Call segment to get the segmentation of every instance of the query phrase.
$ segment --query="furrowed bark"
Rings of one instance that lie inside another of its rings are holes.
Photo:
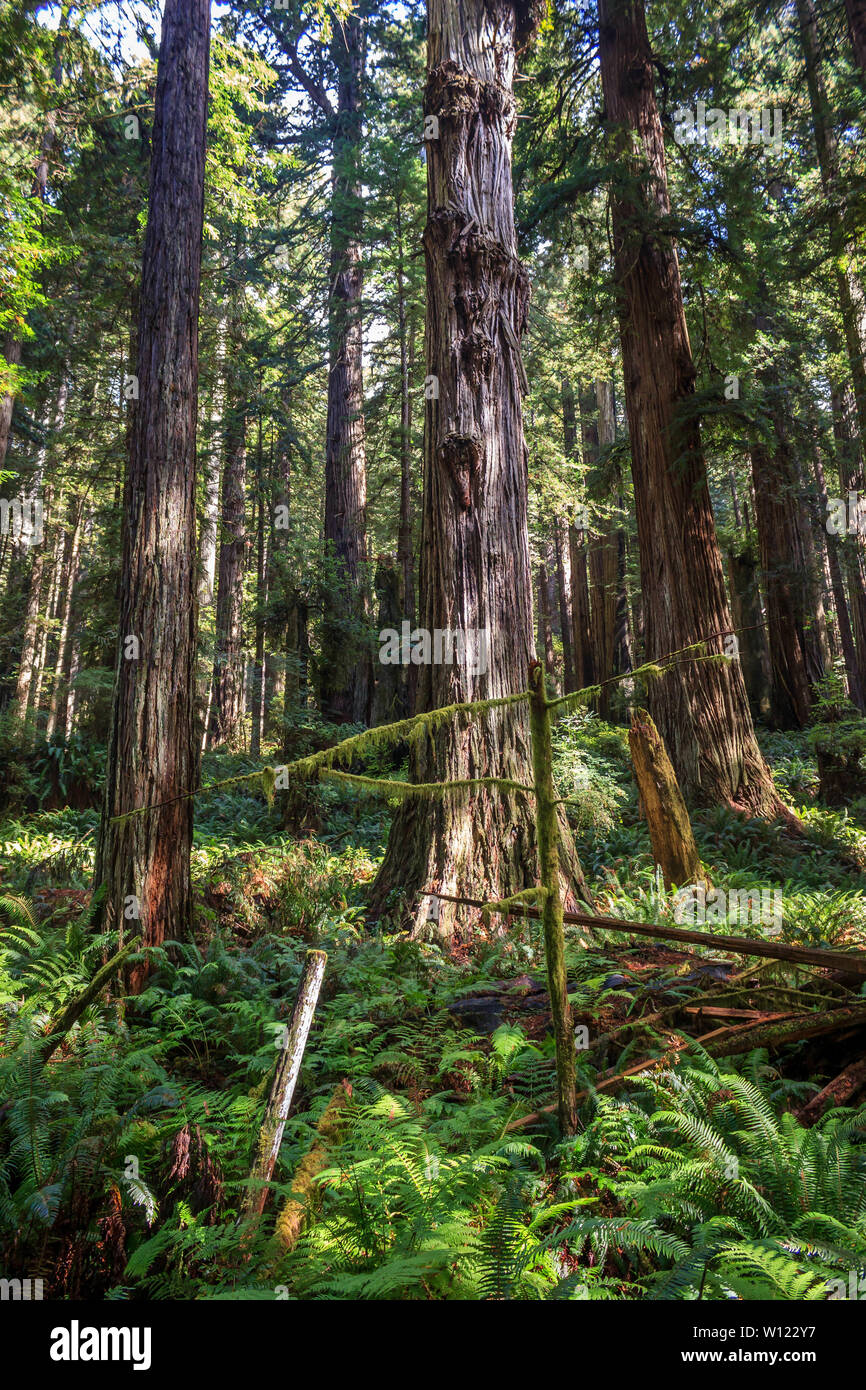
[[[243,350],[242,291],[238,290],[235,296],[230,337],[232,359],[228,370],[226,423],[224,445],[225,457],[221,497],[221,524],[219,533],[215,652],[207,740],[209,748],[221,745],[236,747],[242,742],[244,709],[243,588],[247,549],[246,519],[247,435],[247,387],[241,363]],[[241,250],[239,238],[235,254]]]
[[[520,343],[526,324],[529,285],[517,253],[511,174],[511,150],[516,118],[513,85],[516,45],[527,13],[510,0],[430,0],[425,115],[435,119],[437,134],[427,142],[428,220],[424,235],[427,294],[427,376],[436,379],[439,396],[425,402],[424,488],[419,587],[421,623],[429,631],[460,630],[474,640],[478,657],[486,633],[487,658],[420,665],[416,709],[424,711],[453,703],[488,699],[525,690],[534,644],[527,514],[527,463],[521,399],[527,388]],[[427,928],[421,895],[425,886],[505,896],[536,882],[535,830],[523,797],[484,789],[475,794],[439,798],[432,804],[413,798],[403,801],[394,820],[386,856],[370,898],[373,917],[403,911],[414,931]],[[497,776],[527,783],[532,760],[526,706],[499,708],[411,744],[410,779],[426,782]],[[561,866],[570,888],[583,882],[563,817]],[[446,909],[438,925],[443,935],[453,927],[453,913]]]
[[[599,0],[601,76],[615,170],[611,194],[617,291],[640,551],[646,656],[650,661],[695,642],[705,641],[711,653],[723,653],[723,635],[732,630],[697,418],[693,408],[695,373],[684,312],[677,252],[664,224],[671,218],[662,128],[654,93],[654,67],[641,0]],[[782,814],[784,810],[756,741],[741,671],[736,661],[686,663],[652,684],[649,702],[686,798],[703,804],[734,803],[754,814]]]
[[[567,526],[561,517],[555,517],[554,522],[555,556],[556,564],[557,594],[563,655],[563,683],[566,694],[576,691],[574,671],[572,636],[572,618],[570,596],[570,568],[568,546]]]
[[[685,804],[663,741],[646,710],[637,710],[629,731],[629,744],[644,814],[647,821],[655,861],[662,869],[665,885],[668,889],[696,883],[702,878],[701,862]]]
[[[193,817],[192,789],[197,765],[194,731],[196,628],[196,430],[198,379],[198,330],[210,28],[210,0],[166,0],[156,89],[148,219],[143,261],[137,362],[140,394],[134,416],[124,499],[124,531],[117,671],[103,810],[93,886],[107,885],[105,915],[120,926],[128,912],[139,916],[144,946],[159,945],[169,930],[175,936],[187,933],[191,914],[190,858]],[[136,993],[144,983],[145,967],[132,971],[131,988]]]
[[[323,592],[322,649],[320,665],[320,703],[324,717],[335,722],[368,722],[372,695],[372,662],[365,630],[369,622],[366,517],[367,488],[362,356],[362,250],[358,232],[364,208],[359,163],[362,134],[362,91],[364,68],[364,27],[356,12],[335,27],[332,49],[337,75],[338,102],[334,126],[329,320],[330,356],[326,449],[324,532],[327,556],[335,569]]]

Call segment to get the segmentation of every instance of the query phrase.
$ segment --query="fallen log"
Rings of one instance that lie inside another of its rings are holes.
[[[683,1036],[673,1043],[662,1057],[645,1059],[620,1072],[613,1069],[592,1089],[596,1092],[612,1093],[621,1088],[632,1077],[666,1066],[671,1055],[685,1051],[695,1042],[712,1057],[734,1056],[762,1047],[772,1048],[849,1028],[866,1026],[866,1003],[835,1010],[824,1014],[816,1012],[771,1023],[747,1024],[716,1029],[696,1039]],[[507,1127],[507,1131],[528,1127],[556,1109],[554,1104],[511,1122]],[[586,1099],[591,1091],[583,1090],[577,1094],[577,1101]]]
[[[614,931],[704,946],[711,949],[786,961],[796,964],[839,970],[858,977],[866,977],[866,953],[834,951],[729,935],[696,931],[691,929],[633,921],[565,910],[564,922],[604,931]],[[481,900],[453,896],[425,888],[424,893],[442,900],[477,908],[487,907],[487,903]],[[512,901],[509,905],[509,913],[535,918],[539,916],[538,909],[529,904]]]
[[[719,1005],[695,1005],[683,1006],[682,1011],[687,1014],[699,1016],[726,1018],[741,1018],[756,1022],[767,1022],[792,1017],[792,1011],[782,1012],[772,1012]]]
[[[797,1111],[795,1117],[801,1125],[812,1125],[830,1108],[843,1105],[854,1096],[866,1083],[866,1058],[860,1058],[852,1063]]]
[[[268,1194],[268,1186],[274,1171],[321,985],[327,960],[327,953],[317,950],[307,952],[290,1023],[276,1069],[259,1138],[257,1156],[243,1201],[240,1221],[254,1223],[262,1215]]]
[[[40,1058],[44,1065],[64,1040],[66,1036],[87,1008],[119,970],[133,950],[138,948],[140,941],[138,937],[130,941],[112,958],[100,968],[82,992],[69,1002],[39,1048]]]

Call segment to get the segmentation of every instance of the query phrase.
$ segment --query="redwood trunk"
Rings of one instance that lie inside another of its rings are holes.
[[[538,649],[544,664],[545,675],[556,685],[556,664],[553,643],[553,634],[551,617],[550,584],[547,564],[541,563],[538,568]]]
[[[697,420],[691,408],[696,378],[684,313],[678,259],[670,234],[659,225],[670,221],[663,134],[653,88],[654,65],[641,0],[599,0],[601,74],[614,168],[611,198],[616,279],[640,552],[646,656],[655,661],[691,643],[705,641],[710,652],[723,653],[723,635],[732,629]],[[741,671],[737,661],[699,662],[692,659],[650,685],[650,703],[685,797],[704,803],[736,803],[755,813],[775,813],[783,809],[756,741]]]
[[[591,628],[595,682],[602,684],[596,705],[601,719],[609,720],[613,688],[610,682],[615,673],[615,638],[618,570],[618,552],[616,526],[610,518],[606,518],[602,530],[593,534],[589,548],[589,574],[591,590]],[[615,441],[614,403],[612,385],[609,380],[598,379],[594,385],[598,415],[598,449],[608,449]]]
[[[563,677],[565,693],[571,693],[576,689],[574,673],[572,634],[572,619],[570,585],[570,560],[569,556],[567,526],[561,517],[555,517],[554,522],[554,530],[557,598],[559,611],[560,631],[563,649]]]
[[[359,163],[362,137],[362,90],[364,59],[364,28],[356,13],[335,27],[332,50],[337,71],[338,104],[335,118],[330,266],[330,356],[326,448],[324,537],[327,563],[334,566],[324,585],[319,684],[322,715],[335,722],[368,721],[372,692],[372,669],[365,631],[369,617],[366,522],[366,454],[362,362],[362,298],[363,276],[358,233],[363,204]]]
[[[517,255],[511,175],[515,106],[512,90],[520,18],[511,0],[429,0],[425,114],[438,120],[438,137],[427,142],[428,220],[424,235],[427,293],[427,375],[438,380],[438,398],[426,401],[423,515],[420,573],[421,621],[424,627],[488,633],[488,661],[430,664],[419,667],[419,710],[525,691],[534,646],[527,516],[527,458],[523,434],[522,396],[527,388],[519,344],[526,325],[529,286]],[[423,888],[478,897],[499,897],[539,881],[532,810],[525,799],[483,790],[478,794],[403,801],[394,821],[385,860],[372,895],[372,911],[379,915],[406,904],[414,926],[423,929],[427,917],[416,897]],[[410,771],[414,780],[433,781],[494,776],[530,781],[532,768],[527,707],[520,705],[491,711],[412,744]],[[578,874],[572,846],[562,862],[566,880]],[[446,934],[452,925],[454,908],[444,904],[438,928]]]
[[[223,476],[216,619],[216,636],[212,700],[209,720],[208,741],[210,747],[226,744],[236,746],[241,740],[243,729],[245,672],[242,629],[243,585],[247,542],[245,517],[246,495],[246,434],[247,424],[245,404],[237,398],[231,405],[226,440],[226,462]]]
[[[859,259],[858,239],[847,230],[848,213],[844,189],[841,185],[835,120],[822,70],[822,53],[814,0],[797,0],[797,8],[826,216],[829,227],[832,258],[861,440],[866,445],[866,294],[856,269]],[[848,12],[856,53],[863,37],[863,0],[848,0]]]
[[[119,928],[138,913],[145,946],[187,933],[191,915],[190,857],[193,823],[192,789],[196,766],[194,711],[196,632],[196,435],[198,380],[198,331],[210,27],[210,0],[165,0],[156,88],[148,218],[143,259],[138,354],[140,397],[135,412],[124,500],[124,533],[118,665],[103,817],[96,857],[95,887],[107,886],[103,914]],[[140,990],[146,969],[138,966],[130,979],[133,990]],[[127,657],[129,636],[140,639],[139,659]],[[150,808],[117,823],[109,818],[144,808]]]
[[[593,682],[593,673],[586,538],[585,529],[578,524],[570,523],[568,528],[569,564],[571,582],[572,652],[575,689],[580,690]],[[577,435],[574,392],[570,380],[562,379],[563,441],[565,457],[577,461]]]
[[[756,522],[765,587],[771,671],[771,721],[779,728],[803,727],[808,721],[812,699],[809,643],[807,637],[807,622],[813,611],[803,524],[788,441],[778,434],[770,445],[761,437],[752,445],[751,456],[755,496]]]
[[[845,7],[852,46],[855,58],[862,75],[866,77],[866,0],[845,0]]]

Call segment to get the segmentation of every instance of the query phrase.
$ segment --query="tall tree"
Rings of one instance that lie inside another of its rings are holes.
[[[140,395],[135,414],[125,489],[121,603],[116,683],[103,812],[95,868],[95,889],[105,886],[104,914],[116,924],[139,916],[144,944],[153,945],[188,928],[191,908],[190,857],[193,821],[192,791],[196,762],[194,731],[194,683],[196,636],[196,430],[198,383],[198,333],[210,32],[210,0],[165,0],[157,77],[147,227],[143,259],[137,363]],[[133,973],[132,989],[140,988],[146,970],[142,966]]]
[[[231,357],[226,390],[227,400],[224,439],[224,464],[221,499],[221,526],[219,535],[216,630],[212,694],[208,728],[208,746],[235,745],[240,741],[243,726],[245,661],[243,647],[243,586],[247,548],[246,507],[248,384],[243,366],[242,287],[237,286],[230,335]]]
[[[775,814],[783,809],[757,744],[739,662],[724,660],[724,635],[732,630],[694,400],[695,371],[684,313],[678,257],[668,228],[671,214],[662,128],[654,91],[654,66],[642,0],[599,0],[600,60],[606,119],[610,131],[611,197],[616,281],[641,564],[646,654],[653,661],[697,642],[705,642],[717,661],[689,661],[651,684],[650,703],[684,793],[697,802],[738,804],[754,813]]]
[[[326,451],[324,537],[334,572],[327,574],[323,596],[322,648],[319,672],[320,698],[323,715],[338,722],[368,720],[372,693],[372,670],[365,629],[369,616],[366,519],[367,489],[363,378],[362,298],[363,276],[359,228],[363,204],[361,187],[362,95],[365,52],[365,30],[362,18],[354,13],[333,31],[332,50],[337,86],[337,106],[332,112],[333,130],[329,325],[330,351]]]
[[[427,293],[427,376],[437,383],[438,395],[426,402],[420,587],[421,619],[424,628],[487,634],[490,660],[421,666],[417,708],[428,711],[454,702],[490,699],[526,689],[534,645],[527,511],[527,461],[521,401],[526,388],[520,342],[526,323],[530,284],[517,257],[510,158],[516,117],[513,89],[516,50],[533,32],[531,6],[499,0],[429,0],[425,114],[428,126],[428,220],[424,235]],[[413,798],[403,803],[393,823],[386,856],[373,891],[373,911],[386,912],[397,894],[405,895],[417,927],[425,924],[421,889],[499,896],[537,882],[535,840],[529,808],[514,796],[486,790],[470,798],[452,794],[431,806]],[[527,711],[518,706],[494,709],[412,745],[411,776],[421,781],[498,776],[527,780],[531,765]],[[572,849],[565,862],[574,882],[580,873]],[[439,930],[447,930],[454,916],[443,903]]]

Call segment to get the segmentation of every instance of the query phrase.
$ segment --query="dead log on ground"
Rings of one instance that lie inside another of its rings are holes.
[[[257,1156],[242,1205],[241,1221],[254,1224],[263,1211],[267,1198],[268,1188],[276,1163],[324,973],[328,954],[318,950],[309,950],[306,956],[290,1024],[273,1079],[264,1121],[260,1131]]]

